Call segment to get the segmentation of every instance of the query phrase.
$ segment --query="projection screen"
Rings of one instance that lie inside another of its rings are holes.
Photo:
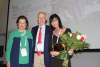
[[[27,30],[31,31],[31,28],[37,25],[38,25],[37,18],[38,13],[41,12],[45,12],[47,16],[48,20],[47,21],[47,25],[49,25],[49,19],[50,15],[55,13],[59,15],[61,19],[62,23],[64,27],[69,28],[71,29],[73,33],[77,30],[79,30],[82,34],[86,34],[86,42],[90,43],[91,45],[90,49],[100,49],[100,44],[99,39],[100,41],[100,34],[99,36],[100,32],[100,0],[10,0],[9,11],[8,26],[7,39],[8,39],[11,32],[18,29],[16,23],[16,19],[17,21],[18,16],[23,15],[24,15],[28,18],[29,24],[29,29]]]

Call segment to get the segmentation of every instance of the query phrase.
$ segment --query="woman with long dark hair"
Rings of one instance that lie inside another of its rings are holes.
[[[64,60],[61,60],[56,58],[59,54],[61,52],[53,51],[52,45],[53,47],[53,43],[54,44],[62,41],[61,40],[59,37],[59,33],[60,34],[71,32],[72,31],[68,28],[63,27],[60,19],[58,15],[56,14],[52,14],[49,19],[50,26],[52,30],[52,32],[50,33],[50,37],[49,41],[50,39],[49,44],[49,49],[51,56],[51,62],[50,67],[63,67],[62,64]],[[71,49],[68,53],[70,54],[68,55],[71,55],[75,52]],[[71,64],[69,59],[68,67],[71,67]]]

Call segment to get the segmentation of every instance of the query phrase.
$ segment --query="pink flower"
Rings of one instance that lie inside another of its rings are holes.
[[[74,34],[76,33],[72,33],[72,37]]]
[[[79,39],[82,41],[85,39],[83,36]]]

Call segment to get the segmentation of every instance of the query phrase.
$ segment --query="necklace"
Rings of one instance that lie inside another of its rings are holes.
[[[20,35],[23,36],[26,34],[26,30],[25,29],[23,34]],[[20,32],[20,31],[19,30],[19,32]]]

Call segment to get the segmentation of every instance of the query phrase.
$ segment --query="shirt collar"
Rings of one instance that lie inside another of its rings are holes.
[[[45,29],[46,24],[45,26],[45,24],[42,26],[39,25],[39,27],[42,27],[42,29]]]

